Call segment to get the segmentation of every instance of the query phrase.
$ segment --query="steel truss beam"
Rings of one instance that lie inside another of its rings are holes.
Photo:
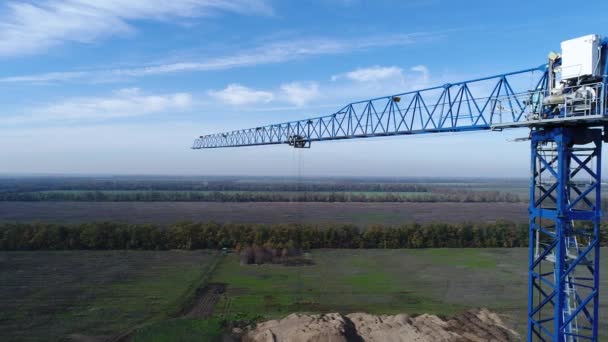
[[[602,129],[556,127],[558,128],[532,130],[531,139],[531,155],[530,222],[528,326],[528,341],[552,341],[557,342],[586,341],[598,341],[599,277],[599,229],[601,214],[601,161]]]
[[[309,146],[311,141],[320,141],[385,136],[414,134],[487,130],[495,126],[522,122],[527,120],[526,114],[541,106],[542,96],[531,96],[535,94],[541,94],[547,89],[547,67],[543,66],[505,74],[414,91],[349,104],[333,114],[315,118],[203,136],[195,140],[192,148],[196,149],[281,144],[291,144],[295,141],[300,142],[293,147]]]

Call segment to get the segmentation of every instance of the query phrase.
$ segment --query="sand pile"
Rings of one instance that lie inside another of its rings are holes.
[[[449,320],[443,320],[436,316],[426,314],[414,317],[403,314],[391,316],[377,316],[364,313],[355,313],[344,316],[337,313],[318,315],[291,314],[283,319],[269,321],[258,324],[256,328],[245,334],[242,341],[251,342],[344,342],[348,341],[389,342],[432,342],[471,341],[475,342],[488,341],[507,342],[520,340],[519,336],[505,326],[497,315],[485,309],[468,311]]]
[[[334,313],[319,315],[307,315],[294,313],[280,320],[272,320],[258,324],[255,329],[247,334],[242,341],[253,342],[273,342],[284,341],[297,342],[320,341],[343,342],[361,340],[358,336],[353,323],[346,317],[338,313]]]

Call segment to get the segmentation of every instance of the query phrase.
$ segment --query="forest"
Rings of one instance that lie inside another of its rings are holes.
[[[528,236],[528,224],[500,221],[495,223],[431,224],[408,224],[394,227],[386,226],[375,226],[365,229],[350,225],[307,225],[289,224],[269,225],[228,224],[183,222],[174,224],[166,229],[147,224],[127,224],[106,222],[69,225],[44,223],[28,224],[0,224],[0,250],[68,250],[72,249],[113,250],[129,249],[148,250],[182,249],[186,250],[231,248],[236,249],[254,245],[272,248],[415,248],[522,247],[527,246]],[[600,241],[605,245],[608,241],[608,224],[603,224]]]

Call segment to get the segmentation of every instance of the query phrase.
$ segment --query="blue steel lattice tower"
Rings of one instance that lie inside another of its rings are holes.
[[[562,54],[551,53],[547,64],[524,70],[351,103],[332,114],[314,118],[201,136],[194,141],[193,149],[202,149],[284,144],[297,148],[309,148],[312,142],[387,136],[475,131],[500,131],[511,128],[526,127],[530,129],[531,155],[528,303],[528,341],[570,342],[575,341],[598,341],[599,305],[599,269],[601,202],[601,149],[608,127],[608,41],[595,34],[561,42]]]
[[[531,139],[532,143],[530,203],[529,290],[529,309],[528,340],[547,340],[552,336],[559,336],[558,341],[597,340],[597,323],[599,303],[599,227],[601,215],[601,161],[602,129],[556,127],[532,131]]]

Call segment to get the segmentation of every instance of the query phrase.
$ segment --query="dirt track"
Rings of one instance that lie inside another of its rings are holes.
[[[198,290],[196,296],[196,301],[193,306],[184,313],[183,317],[190,318],[208,318],[212,316],[214,311],[215,306],[219,300],[221,295],[225,291],[226,285],[224,284],[214,283],[210,283],[203,288]]]
[[[116,221],[134,223],[170,224],[179,221],[207,221],[245,223],[344,223],[361,225],[382,224],[398,224],[406,222],[461,222],[465,221],[480,222],[501,219],[524,222],[527,218],[527,203],[321,203],[317,202],[295,203],[268,203],[264,202],[236,203],[190,202],[0,202],[0,221],[16,222],[49,221],[58,222]]]

